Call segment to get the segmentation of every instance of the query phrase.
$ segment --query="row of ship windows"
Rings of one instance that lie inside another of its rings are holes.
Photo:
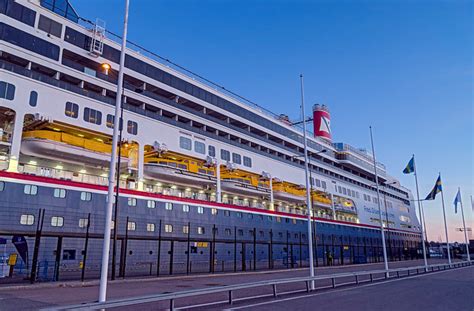
[[[0,7],[0,12],[25,23],[31,26],[34,26],[35,12],[27,8],[20,5],[16,4],[11,0],[7,0],[4,4],[4,8]],[[59,37],[62,31],[62,25],[45,17],[41,15],[40,20],[38,26],[42,30]],[[66,36],[67,41],[74,44],[78,45],[79,47],[86,48],[85,44],[79,44],[75,41],[77,36],[82,37],[84,42],[88,41],[86,40],[86,36],[71,29],[67,27],[65,28],[70,31]],[[152,65],[149,65],[127,55],[127,64],[129,68],[133,64],[141,64],[140,66],[150,67]],[[109,58],[113,55],[119,54],[114,49],[106,45],[107,49]],[[278,130],[283,130],[285,134],[289,134],[290,132],[282,127],[275,124],[274,125],[278,128],[277,132],[282,132]],[[301,138],[300,135],[291,132],[293,139],[296,137]],[[146,75],[150,72],[144,73],[136,68],[130,68]],[[207,93],[207,92],[197,87],[194,87],[200,90],[199,94],[200,96],[202,92]],[[407,194],[395,188],[393,189],[405,195]],[[175,77],[170,77],[170,82],[168,83],[164,82],[171,85],[172,78],[178,79]],[[162,71],[158,69],[153,67],[154,71]],[[30,41],[34,41],[35,37],[33,37]],[[265,123],[270,122],[264,119]],[[26,15],[26,17],[22,17],[22,14]],[[45,41],[38,38],[35,39]],[[193,93],[190,95],[198,95]],[[16,12],[18,13],[9,13],[10,12]],[[158,79],[160,81],[164,79]],[[207,98],[205,96],[205,101]],[[299,141],[301,139],[296,139]],[[7,8],[10,6],[10,9]],[[214,96],[216,95],[210,94]]]
[[[242,157],[239,153],[232,153],[232,159],[231,156],[231,152],[222,148],[220,151],[220,159],[227,161],[231,161],[236,164],[242,164],[247,167],[252,167],[252,158],[245,156]],[[191,139],[187,137],[180,136],[179,141],[180,148],[185,150],[192,151],[193,143]],[[194,152],[202,154],[206,154],[206,144],[200,141],[196,140],[194,142]],[[216,150],[215,146],[209,145],[208,148],[208,155],[212,157],[216,157]]]
[[[21,225],[32,226],[35,222],[35,216],[32,214],[22,214],[19,221]],[[53,227],[64,227],[64,217],[60,216],[52,216],[50,219],[50,225]],[[176,230],[177,225],[168,224],[164,224],[163,228],[165,233],[180,232]],[[78,228],[87,228],[89,225],[89,218],[80,218],[78,222]],[[134,221],[128,221],[127,226],[127,231],[137,231],[137,223]],[[157,227],[155,223],[146,223],[146,232],[155,232]],[[196,232],[198,235],[202,235],[206,234],[206,228],[203,226],[196,226]],[[183,225],[181,232],[184,234],[190,234],[190,229],[189,225]],[[227,236],[231,236],[233,230],[230,228],[225,228],[223,233]],[[244,236],[244,229],[237,229],[234,234],[240,236]],[[403,233],[392,232],[394,235],[416,237],[414,235]],[[293,238],[300,238],[305,239],[307,235],[303,234],[295,233]],[[265,237],[265,233],[263,230],[259,230],[259,235],[261,238]],[[248,230],[249,235],[253,236],[256,234],[256,230]],[[380,223],[379,219],[371,218],[371,222],[375,222]],[[218,235],[218,228],[212,228],[215,235]],[[111,223],[111,229],[115,229],[115,224],[113,220]],[[283,238],[283,232],[278,232],[278,237]],[[401,225],[405,228],[413,228],[409,225]],[[290,237],[290,233],[287,232],[287,237]],[[393,221],[388,224],[394,225]]]
[[[102,112],[88,107],[84,107],[83,119],[84,121],[95,124],[100,125],[102,124]],[[75,103],[70,102],[66,102],[65,109],[65,115],[71,118],[77,119],[79,114],[79,105]],[[138,123],[133,121],[129,120],[127,122],[127,131],[129,134],[136,135],[138,134]],[[108,114],[106,118],[106,126],[110,128],[114,128],[115,116]]]
[[[32,214],[22,214],[19,221],[21,225],[30,226],[34,224],[35,220],[35,216]],[[52,216],[50,219],[50,225],[53,227],[64,227],[64,217],[60,216]],[[168,224],[164,224],[163,228],[165,233],[170,233],[177,232],[176,227],[178,225]],[[78,222],[78,228],[87,228],[89,224],[88,218],[80,218]],[[137,223],[134,221],[128,221],[127,226],[127,231],[137,231]],[[146,232],[155,232],[157,227],[155,223],[146,223]],[[196,226],[196,232],[198,235],[202,235],[206,234],[206,228],[203,226]],[[190,234],[190,229],[189,225],[183,225],[181,232],[184,234]],[[232,236],[232,228],[225,228],[223,233],[227,236]],[[244,235],[244,229],[239,229],[234,233],[240,236]],[[265,237],[265,233],[263,230],[259,230],[259,237]],[[248,230],[249,235],[253,236],[256,231],[252,230]],[[218,235],[218,228],[213,228],[214,235]],[[115,229],[115,224],[113,220],[111,223],[111,229]],[[283,232],[278,232],[279,237],[283,237]],[[295,238],[299,238],[300,234],[296,233],[294,235]],[[301,234],[302,239],[306,238],[306,234]],[[290,237],[290,233],[287,233],[288,237]]]

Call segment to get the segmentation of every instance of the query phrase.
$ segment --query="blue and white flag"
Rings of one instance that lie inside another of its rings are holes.
[[[456,196],[454,200],[455,213],[457,213],[457,209],[458,203],[461,203],[461,195],[460,190],[459,188]]]

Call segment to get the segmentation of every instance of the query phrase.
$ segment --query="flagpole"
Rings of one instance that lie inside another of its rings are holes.
[[[421,228],[422,236],[422,244],[424,263],[425,267],[425,271],[428,272],[428,265],[426,252],[425,237],[425,227],[423,214],[422,207],[420,199],[418,182],[417,175],[416,163],[415,159],[415,155],[413,153],[414,174],[417,196],[418,207],[419,211]]]
[[[373,140],[372,127],[370,126],[369,125],[372,150],[373,162],[374,168],[375,180],[377,195],[377,200],[379,212],[380,226],[381,235],[383,251],[384,260],[384,264],[386,273],[386,279],[387,277],[388,279],[389,275],[388,268],[389,270],[388,263],[387,252],[386,247],[384,231],[382,216],[381,205],[379,186],[377,170],[376,164],[376,160],[374,144]]]
[[[462,219],[464,230],[464,234],[466,247],[467,257],[468,261],[470,261],[469,245],[467,236],[467,232],[466,227],[464,213],[463,208],[462,197],[460,194],[460,202]],[[460,188],[458,188],[458,192],[460,193]],[[471,198],[472,200],[472,195]]]
[[[114,186],[116,170],[117,152],[119,125],[118,118],[120,110],[122,97],[124,71],[125,53],[127,38],[128,17],[129,7],[129,0],[125,0],[125,11],[120,59],[115,106],[115,120],[113,129],[112,146],[110,165],[108,180],[108,193],[106,199],[105,221],[103,245],[99,288],[99,302],[105,302],[106,300],[107,285],[109,261],[111,230],[112,212],[114,201]],[[115,223],[115,230],[117,230],[118,223]],[[120,187],[117,183],[116,187]]]
[[[444,197],[444,192],[442,188],[441,190],[442,204],[444,221],[446,240],[447,249],[448,259],[448,264],[451,265],[451,260],[450,247],[448,235],[448,229],[447,225],[445,208]],[[439,172],[439,177],[441,181],[441,175]]]

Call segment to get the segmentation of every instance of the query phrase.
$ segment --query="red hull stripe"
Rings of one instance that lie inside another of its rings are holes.
[[[284,212],[274,211],[264,211],[257,208],[238,206],[229,204],[206,201],[159,194],[142,191],[126,189],[120,189],[120,193],[129,195],[145,197],[157,199],[173,201],[195,205],[205,205],[211,207],[242,211],[254,213],[306,220],[308,217],[301,215],[296,215]],[[69,187],[99,191],[107,193],[108,188],[104,186],[85,183],[48,177],[24,174],[4,171],[0,171],[0,178],[4,178],[48,184],[65,186]],[[313,217],[312,219],[319,222],[332,223],[349,226],[370,228],[373,229],[379,229],[378,226],[363,224],[356,224],[349,222]],[[421,233],[398,229],[390,229],[390,231],[395,231],[413,234],[419,234]]]

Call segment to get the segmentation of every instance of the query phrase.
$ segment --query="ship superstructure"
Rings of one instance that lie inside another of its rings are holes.
[[[195,241],[223,239],[222,253],[226,254],[225,239],[267,243],[271,234],[272,243],[281,243],[281,252],[257,254],[256,248],[250,250],[256,263],[261,258],[279,260],[290,256],[289,244],[305,242],[305,184],[302,131],[283,116],[277,116],[257,106],[252,106],[231,93],[158,61],[153,54],[134,45],[126,54],[123,99],[123,117],[120,147],[120,212],[118,228],[124,228],[128,236],[144,241],[165,238],[170,245],[187,236],[189,243],[191,229]],[[22,1],[2,0],[0,4],[0,118],[1,153],[0,230],[2,235],[34,235],[39,221],[38,210],[46,210],[43,230],[54,236],[82,237],[86,228],[98,237],[103,229],[108,164],[110,157],[120,45],[106,32],[103,22],[85,23],[66,0]],[[383,164],[377,163],[382,196],[383,220],[379,219],[372,155],[346,144],[331,142],[329,109],[316,104],[313,110],[315,136],[308,139],[310,161],[312,206],[319,243],[331,235],[333,249],[335,236],[340,237],[340,252],[335,257],[344,257],[347,241],[370,238],[373,244],[379,236],[380,220],[385,225],[397,254],[418,248],[420,233],[411,192],[387,174]],[[74,250],[74,261],[81,261],[79,241],[70,241],[60,249]],[[147,258],[148,243],[135,249]],[[201,244],[204,253],[214,254],[221,252]],[[302,247],[296,251],[301,261],[308,256]],[[322,259],[327,250],[324,246],[319,255]],[[242,244],[240,254],[247,252]],[[186,253],[189,259],[189,244]]]

